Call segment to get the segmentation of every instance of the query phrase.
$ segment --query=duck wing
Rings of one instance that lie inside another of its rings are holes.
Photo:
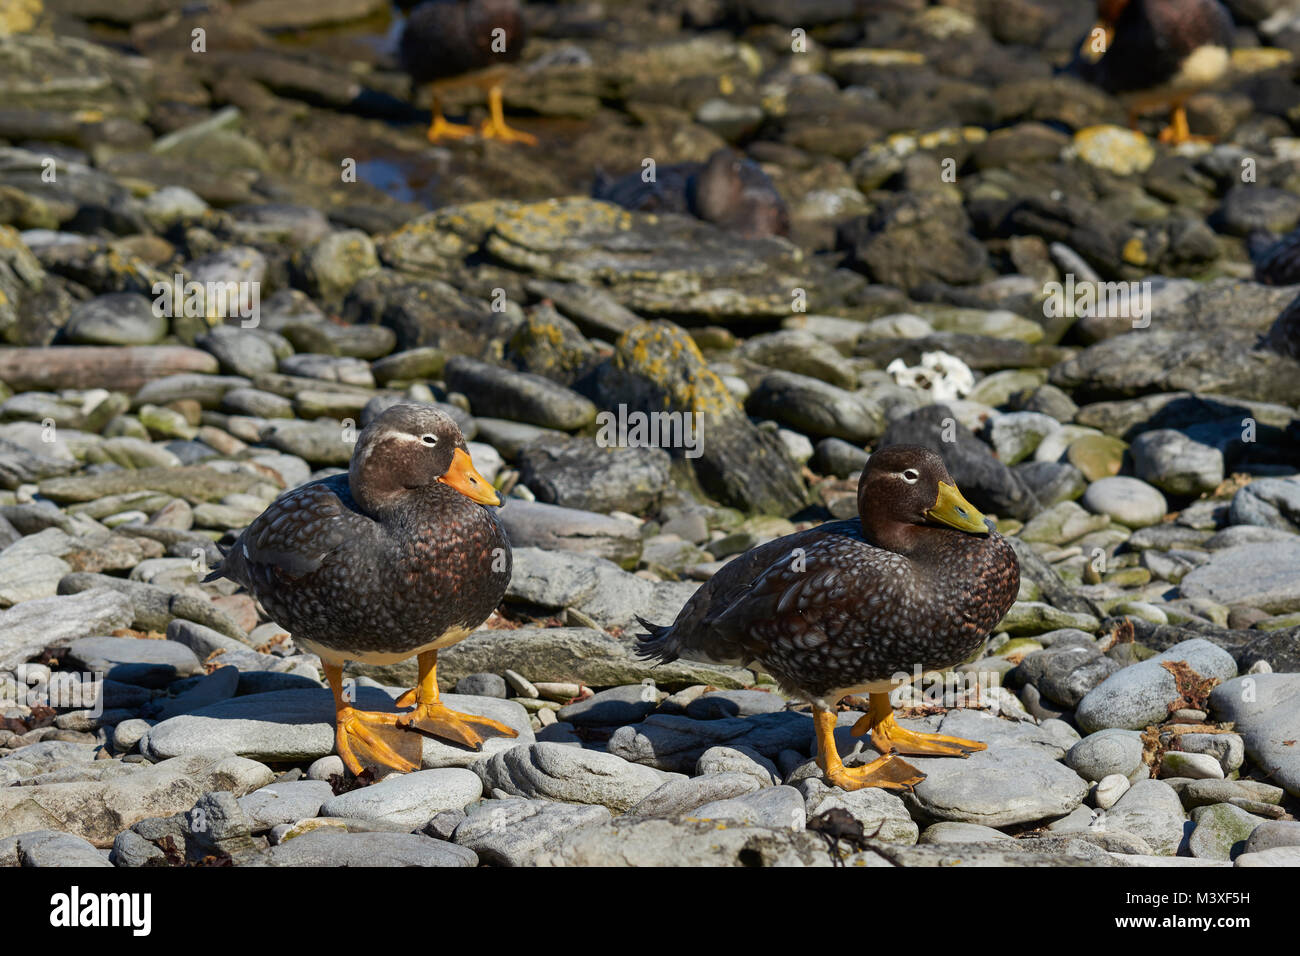
[[[672,625],[661,626],[642,621],[650,635],[637,643],[641,656],[668,662],[680,656],[727,662],[748,662],[777,634],[801,641],[822,642],[826,626],[839,630],[831,620],[849,616],[851,594],[871,594],[877,603],[887,592],[882,586],[903,557],[869,546],[862,538],[860,523],[853,520],[832,522],[769,542],[733,559],[699,589],[686,604]]]
[[[840,635],[839,623],[866,603],[887,614],[892,600],[891,584],[909,570],[906,558],[867,544],[858,534],[829,534],[794,546],[780,559],[767,567],[746,590],[704,621],[717,630],[719,634],[744,645],[759,644],[780,638],[800,647],[813,647]]]
[[[347,488],[347,476],[339,475],[302,485],[282,495],[245,529],[226,555],[222,565],[205,580],[225,577],[242,584],[259,597],[283,581],[296,581],[318,572],[329,563],[329,557],[360,536],[374,535],[373,522],[359,512]]]

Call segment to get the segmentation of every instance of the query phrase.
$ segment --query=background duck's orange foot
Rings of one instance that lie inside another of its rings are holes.
[[[498,123],[494,119],[490,118],[482,124],[480,132],[483,137],[489,139],[494,139],[504,142],[515,142],[527,145],[536,145],[538,141],[536,137],[531,134],[511,128],[503,122]]]
[[[909,790],[926,778],[918,768],[895,756],[885,755],[864,766],[849,768],[841,764],[824,771],[826,782],[847,791],[875,787],[893,790]]]
[[[1158,141],[1163,144],[1175,146],[1190,142],[1210,144],[1214,142],[1212,137],[1191,134],[1184,106],[1177,106],[1171,111],[1169,124],[1158,134]]]
[[[468,125],[454,124],[449,122],[439,114],[435,115],[427,132],[427,138],[430,143],[435,143],[447,139],[462,139],[471,137],[476,134],[475,128]]]
[[[336,750],[350,772],[358,777],[367,766],[375,771],[392,770],[409,773],[420,769],[422,757],[422,740],[417,736],[408,733],[397,727],[398,714],[359,711],[349,708],[338,712],[336,727]]]
[[[418,704],[413,712],[398,717],[398,727],[405,729],[414,730],[452,741],[477,750],[481,749],[486,736],[518,737],[517,731],[504,724],[489,718],[453,711],[440,703]],[[399,699],[399,705],[405,696]]]

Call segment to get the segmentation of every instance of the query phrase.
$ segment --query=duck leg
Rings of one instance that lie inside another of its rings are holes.
[[[836,717],[834,712],[814,705],[814,725],[818,751],[817,760],[828,784],[850,791],[871,787],[890,789],[909,789],[924,779],[924,775],[915,767],[898,757],[887,754],[864,766],[851,768],[845,767],[837,751],[834,736]]]
[[[488,92],[489,118],[482,124],[481,135],[486,138],[498,139],[504,142],[517,142],[527,145],[536,145],[538,141],[535,136],[509,127],[505,121],[502,100],[502,81],[496,81],[490,86]]]
[[[972,752],[986,750],[986,744],[976,741],[936,734],[919,733],[902,728],[895,720],[888,693],[872,693],[869,697],[870,703],[868,713],[855,724],[851,730],[852,736],[860,736],[870,731],[873,746],[882,753],[898,753],[914,755],[954,756],[968,756]]]
[[[1174,146],[1189,142],[1211,143],[1212,139],[1208,137],[1191,134],[1186,114],[1185,103],[1181,100],[1174,103],[1171,108],[1169,125],[1160,132],[1158,138],[1161,143]]]
[[[432,144],[444,139],[460,139],[473,136],[476,131],[472,126],[451,123],[444,118],[441,100],[435,91],[433,96],[432,107],[432,121],[427,133],[427,138]]]
[[[366,765],[386,767],[407,773],[419,770],[417,750],[414,762],[402,753],[411,749],[405,740],[410,736],[397,730],[398,714],[358,711],[344,695],[341,664],[324,664],[325,674],[333,692],[336,712],[336,749],[348,770],[355,776],[360,775]]]
[[[437,651],[431,650],[419,654],[419,682],[416,688],[402,695],[396,702],[398,707],[416,706],[411,713],[398,716],[397,725],[404,729],[412,729],[451,740],[480,751],[484,740],[483,730],[491,731],[493,735],[516,737],[518,732],[503,724],[488,718],[453,711],[440,702],[436,673]]]

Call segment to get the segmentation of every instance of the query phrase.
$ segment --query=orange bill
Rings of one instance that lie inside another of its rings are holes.
[[[477,503],[495,506],[500,505],[501,501],[492,485],[475,469],[470,456],[465,450],[457,448],[454,453],[452,462],[446,474],[438,479]]]

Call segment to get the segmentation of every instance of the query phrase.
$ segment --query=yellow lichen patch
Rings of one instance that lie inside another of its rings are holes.
[[[918,52],[898,49],[876,48],[860,48],[832,51],[829,62],[833,68],[857,65],[878,66],[923,66],[926,61],[925,56]]]
[[[1156,149],[1142,133],[1114,125],[1100,124],[1080,129],[1075,135],[1072,143],[1066,150],[1067,157],[1076,158],[1096,168],[1103,169],[1121,176],[1131,175],[1142,172],[1149,168],[1156,158]]]
[[[43,0],[6,0],[0,6],[0,37],[9,36],[27,32],[33,28],[43,11]]]
[[[1148,264],[1149,258],[1141,237],[1135,236],[1125,243],[1122,254],[1124,261],[1136,266],[1144,266]]]
[[[1294,58],[1290,50],[1268,47],[1254,47],[1234,49],[1231,56],[1231,67],[1233,72],[1239,74],[1261,72],[1290,64]]]

